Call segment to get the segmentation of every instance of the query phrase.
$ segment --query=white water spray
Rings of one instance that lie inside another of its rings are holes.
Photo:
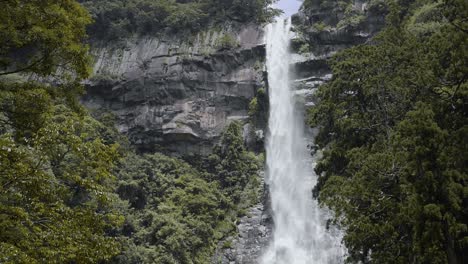
[[[267,65],[270,103],[269,130],[266,149],[267,153],[267,179],[270,189],[274,223],[275,224],[272,242],[262,258],[262,264],[330,264],[341,263],[344,250],[341,246],[339,237],[325,228],[326,212],[319,207],[316,200],[312,199],[312,188],[316,183],[316,176],[313,171],[313,161],[307,149],[307,142],[304,131],[304,121],[303,114],[296,109],[294,95],[290,85],[289,69],[290,57],[289,50],[291,19],[278,21],[268,26],[266,34],[267,54]]]

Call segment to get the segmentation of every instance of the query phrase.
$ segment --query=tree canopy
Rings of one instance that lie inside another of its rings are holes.
[[[8,0],[2,2],[0,34],[0,229],[0,263],[62,263],[69,262],[94,263],[109,259],[120,251],[118,241],[106,234],[108,228],[119,225],[123,220],[113,208],[112,202],[117,196],[113,194],[112,183],[115,178],[111,172],[118,157],[115,144],[103,144],[99,130],[101,124],[87,115],[76,100],[76,91],[80,90],[76,82],[89,74],[87,47],[83,43],[86,25],[91,21],[85,9],[72,0],[52,1],[24,1]],[[27,76],[32,74],[44,77],[60,74],[64,82],[55,87],[41,83],[29,81]]]
[[[88,47],[82,44],[86,37],[86,26],[91,23],[91,18],[86,10],[74,0],[34,0],[28,1],[4,0],[0,12],[2,20],[0,27],[0,76],[16,73],[30,72],[43,76],[48,76],[52,74],[57,74],[57,68],[60,67],[62,73],[68,73],[69,77],[85,78],[89,75],[89,66]]]
[[[91,21],[89,14],[80,4],[73,0],[36,1],[6,0],[2,2],[0,32],[0,263],[152,263],[207,263],[218,240],[235,231],[233,224],[242,208],[257,198],[257,171],[261,165],[258,158],[244,149],[239,124],[235,123],[229,128],[229,144],[236,144],[229,153],[219,153],[217,159],[223,162],[223,174],[242,175],[242,182],[231,182],[229,187],[237,189],[236,196],[224,186],[216,171],[207,171],[211,163],[207,160],[191,165],[181,160],[156,153],[141,155],[135,154],[124,135],[120,134],[115,127],[112,115],[107,113],[90,113],[79,103],[78,98],[83,88],[80,83],[89,73],[88,47],[84,43],[86,27]],[[173,5],[166,22],[187,27],[192,15],[198,15],[197,3],[165,1]],[[165,4],[161,1],[134,1],[140,11],[147,10],[153,19],[155,10],[165,11],[153,5]],[[152,5],[150,9],[146,9],[144,4]],[[106,1],[94,1],[97,5]],[[239,160],[232,160],[237,157],[245,157]]]
[[[233,121],[224,132],[222,141],[215,149],[212,155],[203,159],[197,164],[189,164],[182,160],[168,157],[159,153],[142,155],[128,154],[117,169],[118,181],[117,193],[122,200],[128,203],[129,207],[124,207],[122,212],[126,217],[124,226],[116,231],[124,242],[123,252],[113,259],[113,263],[149,263],[154,262],[163,264],[182,263],[209,263],[217,244],[220,239],[235,233],[234,221],[240,215],[244,214],[244,210],[257,202],[260,184],[258,172],[262,165],[262,159],[244,150],[240,124]]]
[[[90,35],[97,38],[105,38],[109,39],[124,38],[134,34],[152,34],[168,32],[172,33],[181,32],[196,32],[208,27],[234,21],[245,23],[251,22],[264,23],[270,20],[270,19],[279,12],[269,7],[273,0],[157,0],[100,0],[96,1],[80,0],[84,7],[88,9],[95,21],[89,28]]]
[[[331,61],[333,76],[331,81],[319,89],[318,95],[320,102],[310,113],[311,124],[321,127],[316,143],[324,149],[322,158],[316,169],[321,178],[315,192],[323,204],[332,208],[336,213],[335,221],[341,224],[345,230],[344,241],[349,251],[349,261],[367,263],[463,263],[467,261],[468,237],[467,220],[467,184],[468,176],[466,168],[468,153],[467,99],[468,93],[467,75],[468,71],[466,48],[468,44],[467,1],[422,1],[391,1],[386,28],[368,45],[361,45],[338,53]]]

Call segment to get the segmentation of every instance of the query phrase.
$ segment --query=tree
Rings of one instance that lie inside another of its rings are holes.
[[[242,23],[254,22],[257,23],[264,23],[269,21],[275,16],[279,14],[279,11],[269,7],[272,2],[271,0],[157,0],[131,0],[127,1],[119,0],[103,0],[97,1],[79,0],[89,11],[96,22],[89,27],[90,36],[101,39],[114,39],[125,38],[135,34],[158,34],[170,32],[171,34],[178,33],[195,33],[204,29],[234,21]]]
[[[181,160],[156,153],[139,156],[130,153],[118,168],[119,184],[117,191],[122,200],[129,201],[129,209],[124,208],[123,211],[126,216],[125,224],[119,232],[126,241],[122,254],[112,260],[116,263],[140,263],[144,262],[171,263],[208,263],[217,241],[233,228],[228,212],[233,209],[233,205],[221,191],[217,182],[210,182],[206,180],[204,174]],[[228,225],[228,230],[221,229]]]
[[[320,177],[315,192],[322,204],[331,207],[336,213],[335,222],[341,224],[345,231],[344,242],[349,250],[349,262],[378,263],[464,263],[467,259],[467,209],[466,185],[468,178],[466,171],[467,143],[467,56],[464,51],[467,44],[466,20],[462,19],[466,12],[460,1],[391,1],[385,29],[374,38],[371,45],[361,45],[338,53],[331,62],[334,76],[329,83],[320,87],[318,94],[321,103],[309,113],[311,123],[320,127],[317,143],[324,149],[322,158],[316,169]]]
[[[0,76],[15,73],[35,73],[42,76],[58,73],[58,68],[63,73],[69,73],[69,77],[84,78],[89,74],[89,58],[87,54],[88,50],[87,46],[82,43],[86,36],[85,28],[91,21],[87,12],[75,0],[7,0],[2,2],[0,13],[2,20],[2,25],[0,29]]]
[[[94,263],[98,261],[108,259],[119,252],[119,245],[115,239],[106,236],[105,231],[110,227],[119,225],[122,219],[112,208],[112,177],[111,170],[117,158],[116,146],[102,144],[97,128],[100,124],[89,117],[80,116],[62,104],[54,104],[47,92],[37,86],[33,89],[18,86],[8,93],[3,90],[0,97],[3,110],[6,114],[2,120],[4,124],[8,124],[0,137],[0,244],[0,262],[11,263],[38,263],[45,260],[49,263],[62,263],[72,261],[86,263]],[[15,111],[17,105],[22,105],[21,111]],[[31,120],[30,113],[36,118]],[[34,108],[39,102],[40,108]]]
[[[115,195],[112,186],[115,179],[111,171],[119,157],[116,144],[105,144],[101,139],[102,124],[90,117],[77,101],[77,93],[82,88],[77,83],[89,73],[89,61],[87,46],[83,44],[86,25],[90,23],[89,15],[77,2],[70,0],[51,1],[35,1],[7,0],[2,2],[0,36],[0,263],[95,263],[108,260],[120,251],[120,243],[113,237],[108,236],[107,231],[118,226],[124,221],[114,208]],[[56,85],[27,81],[26,75],[45,77],[60,77],[60,84]],[[24,77],[10,78],[19,72]]]

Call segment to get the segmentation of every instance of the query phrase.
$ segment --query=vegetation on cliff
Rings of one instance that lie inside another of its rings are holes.
[[[359,1],[349,0],[305,0],[303,6],[303,11],[314,10],[319,10],[326,11],[326,14],[331,12],[335,15],[323,17],[323,14],[318,13],[317,16],[312,19],[312,28],[319,32],[333,30],[354,30],[360,27],[366,22],[367,14],[369,13],[383,13],[387,8],[389,1],[379,0],[363,0]]]
[[[255,127],[266,127],[267,125],[268,114],[269,102],[268,95],[265,89],[263,88],[262,88],[257,91],[257,95],[253,98],[249,104],[249,115],[251,122],[251,124]]]
[[[176,33],[181,31],[186,32],[196,32],[211,26],[222,24],[226,22],[235,22],[246,23],[250,22],[265,23],[279,12],[269,7],[273,0],[227,0],[186,0],[182,1],[176,0],[102,0],[97,1],[79,0],[89,11],[96,22],[89,27],[90,35],[97,38],[106,38],[111,39],[127,37],[135,33],[142,34],[152,34],[164,32]]]
[[[310,124],[321,127],[316,143],[324,149],[322,158],[316,169],[320,177],[315,193],[322,203],[335,211],[335,219],[345,230],[344,242],[349,251],[348,260],[353,263],[464,263],[468,260],[467,195],[468,133],[467,118],[468,86],[467,79],[468,69],[466,48],[468,44],[468,2],[461,0],[432,1],[428,0],[410,1],[389,1],[390,11],[385,29],[373,39],[372,44],[356,46],[338,53],[331,61],[333,80],[319,88],[318,96],[321,103],[310,112]]]
[[[74,0],[26,1],[8,0],[2,2],[0,33],[0,263],[207,263],[218,240],[235,230],[234,222],[246,206],[256,201],[259,182],[257,174],[262,165],[262,160],[244,148],[240,123],[234,122],[229,125],[220,144],[211,156],[192,164],[157,153],[141,155],[135,153],[125,137],[115,129],[112,114],[90,113],[77,101],[83,90],[80,82],[90,74],[88,47],[82,43],[86,37],[85,28],[92,21],[86,10]]]

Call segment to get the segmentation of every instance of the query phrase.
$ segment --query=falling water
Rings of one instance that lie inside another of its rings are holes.
[[[316,182],[316,177],[312,168],[314,161],[307,150],[303,114],[296,109],[293,92],[290,85],[289,70],[290,54],[289,50],[291,19],[278,21],[268,26],[266,38],[267,50],[267,63],[270,104],[269,127],[269,134],[267,142],[267,181],[270,187],[271,202],[275,226],[272,242],[262,258],[262,264],[313,264],[342,263],[343,250],[340,244],[338,236],[331,231],[326,229],[326,212],[318,206],[317,201],[312,198],[312,188]]]

